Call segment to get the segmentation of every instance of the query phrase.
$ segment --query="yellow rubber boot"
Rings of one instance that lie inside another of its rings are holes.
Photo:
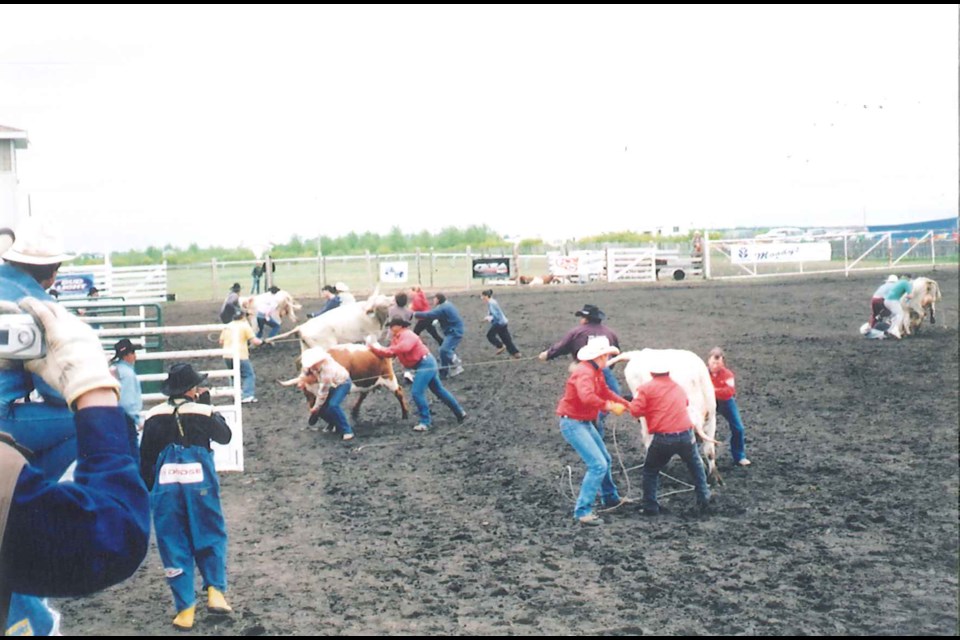
[[[179,612],[173,621],[173,625],[179,630],[190,630],[194,626],[195,610],[195,606],[192,606]]]
[[[227,602],[223,593],[213,587],[208,587],[208,603],[207,607],[209,612],[227,614],[233,611]]]

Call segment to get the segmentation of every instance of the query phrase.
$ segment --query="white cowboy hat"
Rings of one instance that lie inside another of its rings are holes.
[[[900,279],[895,275],[890,274],[892,275],[889,275],[886,281],[888,283],[897,283]]]
[[[349,292],[350,290],[347,284],[346,284],[342,282],[336,282],[334,286],[338,292]]]
[[[313,347],[305,350],[301,355],[301,364],[304,369],[309,369],[321,362],[329,357],[329,355],[327,351],[320,347]]]
[[[670,360],[663,351],[657,350],[651,350],[648,360],[648,369],[651,374],[658,375],[668,374],[670,370]]]
[[[10,249],[3,254],[3,259],[14,262],[36,265],[50,265],[73,259],[74,255],[65,253],[62,237],[50,221],[33,218],[26,218],[16,231],[16,239]]]
[[[603,355],[616,355],[621,352],[617,347],[610,345],[608,338],[605,336],[598,336],[589,340],[587,344],[578,351],[577,356],[578,360],[583,361],[593,360]]]

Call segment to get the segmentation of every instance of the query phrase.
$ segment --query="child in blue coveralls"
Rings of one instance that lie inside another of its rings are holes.
[[[141,475],[151,493],[151,503],[157,542],[167,580],[172,590],[177,614],[172,624],[181,631],[193,628],[195,608],[194,564],[199,568],[208,597],[208,612],[229,614],[232,610],[225,600],[227,535],[220,500],[219,483],[210,446],[211,440],[225,445],[231,440],[231,432],[223,417],[204,402],[207,390],[199,386],[207,377],[196,372],[189,364],[179,363],[172,366],[161,391],[170,398],[149,412],[144,425],[141,447]]]

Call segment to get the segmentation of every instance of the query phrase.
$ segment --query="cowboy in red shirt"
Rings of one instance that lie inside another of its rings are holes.
[[[626,409],[627,401],[609,389],[605,381],[603,371],[610,355],[619,354],[619,349],[611,345],[605,335],[590,341],[576,353],[579,363],[574,368],[565,385],[564,393],[555,412],[560,418],[561,433],[582,458],[587,466],[573,515],[581,523],[587,525],[600,525],[604,521],[592,511],[595,499],[599,491],[604,507],[614,507],[633,500],[620,497],[611,475],[611,457],[595,424],[601,410],[621,415]]]
[[[662,356],[652,363],[650,372],[653,376],[652,380],[639,386],[629,407],[632,416],[646,418],[648,432],[652,435],[652,441],[647,451],[642,473],[643,481],[643,497],[642,514],[653,516],[658,515],[665,510],[657,501],[660,471],[667,465],[674,455],[680,455],[694,480],[698,504],[702,512],[706,512],[711,497],[703,465],[694,435],[694,428],[687,409],[689,403],[685,391],[669,377],[669,363]]]

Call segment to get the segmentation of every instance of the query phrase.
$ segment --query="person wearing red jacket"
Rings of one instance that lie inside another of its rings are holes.
[[[595,424],[600,411],[612,412],[620,416],[626,409],[627,401],[609,389],[605,381],[603,372],[610,355],[618,355],[619,349],[611,345],[605,335],[590,341],[577,352],[578,363],[573,369],[566,383],[563,395],[556,409],[562,435],[581,457],[587,466],[574,511],[574,517],[583,525],[600,525],[603,521],[593,510],[593,505],[599,491],[604,507],[614,507],[632,500],[621,498],[613,481],[611,471],[611,457]]]
[[[414,285],[411,289],[413,294],[410,303],[410,309],[414,312],[423,312],[430,311],[431,307],[423,290],[419,285]],[[434,339],[438,345],[443,344],[443,338],[439,333],[432,320],[422,318],[418,318],[412,332],[419,336],[422,331],[426,330]]]
[[[439,377],[439,371],[436,359],[432,355],[420,339],[409,329],[410,323],[402,318],[393,318],[387,324],[392,335],[390,347],[385,348],[376,343],[372,338],[368,338],[367,344],[372,353],[382,358],[395,357],[404,368],[415,371],[411,391],[421,421],[412,430],[422,432],[428,431],[431,426],[431,415],[425,392],[428,388],[453,412],[458,424],[462,424],[466,417],[466,413],[456,399],[443,385]]]
[[[702,460],[697,447],[693,426],[688,410],[689,401],[683,388],[669,377],[669,362],[661,358],[650,364],[651,380],[639,386],[629,406],[632,417],[644,417],[652,440],[647,451],[642,471],[643,485],[642,515],[655,516],[664,511],[657,499],[660,472],[676,454],[681,457],[693,479],[698,505],[702,513],[708,513],[711,496]]]
[[[709,352],[707,362],[717,401],[717,412],[727,420],[731,430],[730,444],[731,454],[735,463],[740,466],[748,466],[752,463],[746,458],[744,428],[735,398],[736,394],[734,373],[726,367],[724,351],[719,347],[715,347]]]

